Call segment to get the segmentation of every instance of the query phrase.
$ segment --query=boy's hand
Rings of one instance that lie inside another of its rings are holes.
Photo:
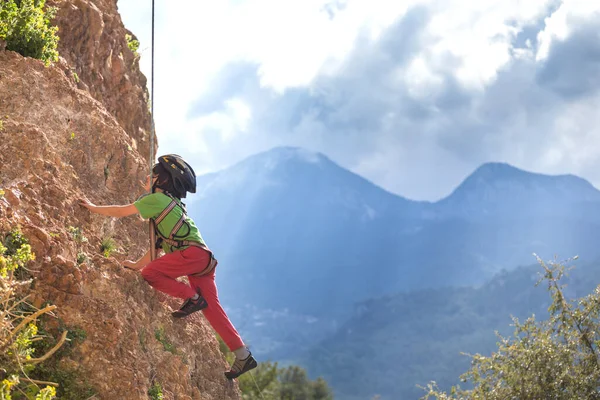
[[[136,270],[140,269],[135,261],[126,260],[121,263],[125,268]]]
[[[88,200],[83,198],[81,198],[80,200],[79,198],[80,205],[87,208],[91,211],[94,211],[94,209],[96,206]]]

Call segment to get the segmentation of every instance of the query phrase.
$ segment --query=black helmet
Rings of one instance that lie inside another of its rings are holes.
[[[191,166],[178,155],[174,154],[169,154],[158,157],[159,163],[155,164],[155,168],[160,165],[167,171],[170,176],[173,188],[180,196],[180,198],[185,198],[186,192],[195,193],[196,191],[196,176],[194,171]]]

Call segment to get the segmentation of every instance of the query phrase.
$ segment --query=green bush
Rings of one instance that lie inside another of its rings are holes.
[[[148,391],[148,395],[151,400],[163,400],[164,397],[161,384],[157,382],[154,382],[150,389]]]
[[[0,374],[3,378],[0,382],[0,399],[10,400],[12,394],[18,393],[20,399],[41,400],[51,400],[56,396],[56,390],[51,385],[41,389],[38,384],[43,384],[30,378],[30,373],[42,362],[51,356],[62,346],[66,339],[66,334],[52,347],[48,346],[45,352],[36,354],[34,343],[45,339],[38,332],[37,319],[43,315],[55,309],[55,306],[48,306],[40,310],[26,311],[24,305],[24,300],[19,293],[19,288],[25,283],[16,279],[14,272],[23,267],[35,257],[27,240],[17,229],[13,229],[0,244]]]
[[[42,60],[46,65],[58,60],[58,54],[57,47],[59,38],[56,34],[59,28],[51,26],[51,20],[55,17],[56,8],[49,7],[44,12],[45,0],[1,0],[0,5],[0,39],[6,41],[6,49],[17,52],[27,57],[31,57]]]
[[[139,55],[138,52],[139,46],[140,44],[138,40],[134,39],[133,39],[132,35],[126,34],[126,39],[128,47],[136,56]]]
[[[598,346],[600,342],[600,286],[591,294],[585,297],[569,301],[564,293],[564,285],[561,281],[568,271],[562,263],[546,263],[538,259],[544,271],[542,279],[538,283],[546,280],[552,301],[548,309],[551,317],[547,320],[537,320],[533,315],[523,322],[514,319],[514,337],[508,338],[500,337],[497,351],[488,357],[477,354],[472,356],[472,368],[460,377],[463,382],[468,382],[472,389],[464,390],[457,386],[451,388],[450,393],[440,391],[435,382],[431,382],[426,389],[426,394],[422,399],[454,400],[479,399],[493,400],[516,399],[552,399],[559,400],[582,399],[600,399],[598,390],[600,379],[600,358]]]
[[[97,392],[94,387],[89,384],[84,376],[76,369],[61,361],[67,357],[71,356],[76,347],[80,345],[87,339],[87,334],[85,330],[79,326],[67,326],[59,317],[59,324],[58,329],[46,330],[43,319],[39,324],[40,328],[38,334],[46,338],[43,342],[36,342],[32,344],[36,352],[45,353],[48,349],[56,344],[56,337],[66,335],[66,340],[60,349],[56,352],[52,358],[48,360],[43,364],[37,366],[29,375],[30,377],[40,381],[49,381],[57,383],[56,394],[59,399],[80,400],[87,400],[93,397]]]

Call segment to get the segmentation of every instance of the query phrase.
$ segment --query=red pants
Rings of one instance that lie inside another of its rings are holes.
[[[210,257],[209,253],[200,248],[191,246],[186,249],[169,253],[149,263],[141,272],[144,279],[154,288],[171,296],[186,299],[192,297],[196,294],[195,288],[199,288],[202,296],[206,299],[208,306],[202,312],[213,328],[232,351],[244,346],[242,339],[220,304],[215,281],[215,269],[207,275],[198,277],[189,275],[203,270],[208,264]],[[175,279],[184,275],[188,275],[190,286]]]

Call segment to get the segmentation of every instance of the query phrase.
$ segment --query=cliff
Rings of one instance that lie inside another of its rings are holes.
[[[54,24],[59,27],[61,60],[46,68],[42,62],[8,51],[0,51],[0,185],[5,194],[0,199],[0,234],[18,226],[30,242],[37,259],[27,267],[33,280],[28,301],[38,308],[47,303],[57,305],[55,316],[42,321],[47,332],[54,334],[62,329],[75,329],[85,338],[68,344],[71,350],[62,354],[56,365],[70,371],[93,390],[96,399],[147,399],[149,389],[156,384],[161,385],[165,399],[240,399],[237,383],[228,381],[222,374],[228,367],[212,330],[200,312],[180,321],[173,320],[169,314],[180,302],[156,292],[144,282],[139,273],[122,268],[118,260],[138,258],[148,246],[146,222],[136,217],[114,219],[91,214],[77,203],[83,195],[96,204],[121,204],[135,200],[144,191],[138,183],[147,176],[149,162],[150,118],[145,77],[140,72],[137,58],[127,46],[125,29],[117,11],[116,0],[56,0],[48,4],[59,8]],[[116,243],[115,250],[104,255],[101,247],[110,237]]]

